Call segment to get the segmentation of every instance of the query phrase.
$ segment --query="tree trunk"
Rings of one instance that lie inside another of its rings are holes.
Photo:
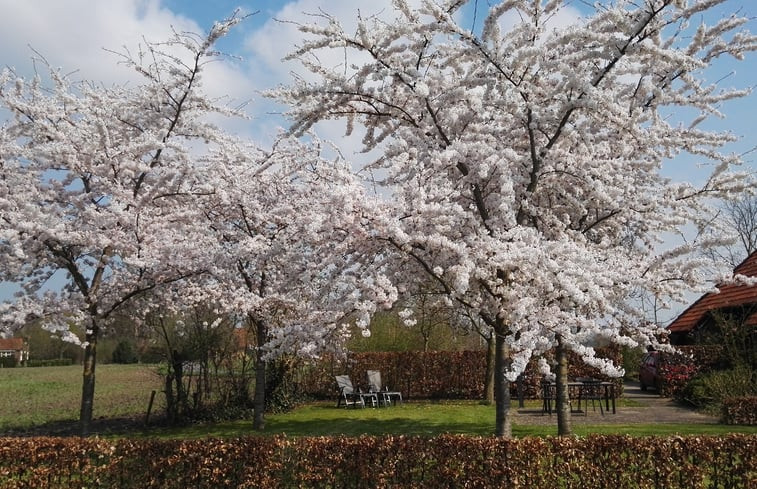
[[[188,410],[188,406],[187,391],[184,387],[183,381],[184,379],[183,371],[184,357],[185,355],[174,349],[172,355],[173,375],[176,388],[176,412],[179,420],[180,419],[185,416]]]
[[[84,351],[82,392],[79,423],[80,432],[81,436],[87,436],[90,430],[93,413],[93,404],[95,388],[95,380],[96,352],[99,328],[94,317],[91,321],[91,326],[85,337],[87,344]]]
[[[494,391],[494,376],[495,354],[495,337],[492,333],[487,339],[486,367],[484,389],[484,399],[488,405],[494,404],[495,400]]]
[[[173,388],[173,373],[169,372],[166,376],[164,380],[165,390],[164,390],[166,401],[166,413],[169,425],[175,425],[177,418],[177,412],[176,405]]]
[[[558,337],[556,352],[556,404],[558,431],[558,436],[571,436],[572,434],[570,403],[568,384],[568,371],[567,352],[560,337]]]
[[[257,339],[256,357],[255,378],[255,388],[253,404],[254,412],[253,425],[253,429],[257,431],[262,431],[265,427],[265,417],[264,419],[265,407],[266,375],[266,363],[264,359],[264,353],[263,346],[266,342],[267,338],[267,329],[263,320],[255,320]]]
[[[512,436],[511,418],[509,410],[510,408],[510,395],[509,382],[506,377],[505,373],[509,364],[509,348],[505,340],[505,328],[503,324],[495,332],[495,366],[494,370],[495,408],[495,436],[509,438]]]

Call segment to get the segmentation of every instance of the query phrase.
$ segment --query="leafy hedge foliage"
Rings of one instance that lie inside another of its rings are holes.
[[[60,358],[58,359],[49,359],[47,360],[31,359],[27,361],[27,367],[43,367],[64,366],[68,366],[73,364],[73,359],[69,358]]]
[[[278,488],[487,488],[496,487],[519,488],[543,487],[578,488],[751,488],[757,483],[757,436],[736,434],[722,437],[669,437],[592,436],[585,438],[528,438],[511,440],[460,436],[442,436],[437,438],[405,437],[316,438],[252,437],[224,440],[215,439],[162,441],[41,438],[0,438],[0,487],[7,488],[181,488],[255,487]]]
[[[18,364],[18,363],[15,357],[11,356],[12,357],[1,357],[0,360],[0,368],[15,368]]]
[[[725,424],[744,425],[757,425],[757,396],[745,396],[743,397],[736,397],[725,399],[722,404],[722,420]]]
[[[300,368],[298,384],[300,389],[309,396],[322,399],[334,399],[336,394],[335,375],[348,374],[356,386],[367,388],[367,370],[380,370],[383,384],[391,389],[402,391],[404,398],[441,399],[479,399],[483,398],[486,364],[486,355],[484,351],[441,351],[437,352],[372,352],[354,353],[345,359],[333,357],[321,359]],[[540,384],[542,377],[534,361],[529,364],[523,376],[521,386],[525,398],[535,399],[541,397]],[[586,365],[575,355],[570,357],[569,374],[571,378],[588,377],[610,380],[596,369]],[[620,363],[620,351],[616,349],[606,349],[600,353],[605,358]],[[616,379],[616,396],[622,394],[622,379]],[[517,383],[511,383],[511,396],[517,397]]]
[[[688,383],[677,395],[677,399],[687,402],[697,408],[702,409],[716,415],[720,413],[724,400],[733,397],[739,397],[757,395],[757,373],[744,364],[737,367],[725,370],[716,370],[699,373],[690,379]]]
[[[659,374],[661,378],[661,395],[681,400],[683,390],[694,376],[701,372],[707,372],[722,366],[724,363],[722,347],[709,346],[676,346],[678,352],[673,354],[663,353],[659,367]]]

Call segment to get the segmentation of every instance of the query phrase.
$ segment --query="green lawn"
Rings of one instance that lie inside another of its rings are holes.
[[[289,436],[372,435],[411,435],[432,436],[444,433],[459,433],[484,436],[492,434],[494,425],[494,408],[475,401],[419,401],[389,408],[373,409],[336,409],[333,402],[322,402],[305,405],[289,413],[267,416],[266,435],[285,434]],[[54,422],[75,422],[78,418],[81,389],[81,366],[0,369],[0,386],[4,395],[0,397],[0,433],[6,433]],[[100,365],[97,369],[94,418],[144,417],[151,391],[162,389],[156,365]],[[591,433],[624,433],[638,435],[702,434],[720,434],[730,432],[757,433],[757,427],[750,427],[704,424],[670,424],[592,425],[574,424],[574,430],[579,436]],[[134,435],[165,438],[230,437],[253,434],[251,421],[235,421],[168,429],[152,428]],[[549,426],[514,424],[514,436],[543,436],[556,434],[556,420]],[[153,411],[155,417],[164,411],[164,397],[159,393]],[[619,407],[639,406],[633,400],[620,399]],[[539,409],[539,401],[527,401],[527,408]]]
[[[78,420],[82,383],[82,366],[75,365],[63,367],[0,368],[0,388],[3,394],[0,398],[0,432],[16,429],[22,429],[51,422]],[[145,414],[151,390],[161,390],[161,383],[156,366],[136,365],[98,365],[96,371],[96,388],[94,404],[94,418],[126,417]],[[163,396],[156,396],[155,410],[164,409]]]
[[[486,406],[474,401],[450,401],[446,402],[415,402],[389,408],[375,409],[336,409],[333,403],[312,403],[288,413],[267,416],[265,435],[284,434],[288,436],[315,436],[404,435],[433,436],[446,433],[453,433],[485,436],[492,435],[495,416],[493,406]],[[690,435],[720,434],[736,432],[757,434],[757,427],[704,424],[636,424],[632,425],[574,425],[575,434],[582,436],[592,433],[644,435]],[[236,421],[207,425],[199,425],[174,429],[162,429],[146,432],[141,436],[164,438],[232,437],[254,434],[251,421]],[[556,425],[545,426],[514,424],[513,433],[516,437],[557,435]]]

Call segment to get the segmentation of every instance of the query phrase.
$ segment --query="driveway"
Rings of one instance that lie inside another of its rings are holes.
[[[637,382],[625,382],[623,397],[634,401],[639,406],[617,406],[615,414],[609,413],[601,414],[598,405],[595,412],[590,405],[586,416],[582,413],[573,413],[571,420],[574,425],[587,424],[634,424],[639,423],[650,424],[654,423],[667,424],[718,424],[718,418],[678,405],[669,398],[660,397],[653,388],[642,392]],[[556,424],[556,414],[548,415],[539,410],[529,409],[519,409],[513,421],[520,424]]]

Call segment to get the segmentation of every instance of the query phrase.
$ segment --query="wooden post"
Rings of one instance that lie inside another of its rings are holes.
[[[155,390],[152,390],[151,393],[145,418],[144,423],[147,426],[149,423],[149,419],[153,405],[156,392]]]

